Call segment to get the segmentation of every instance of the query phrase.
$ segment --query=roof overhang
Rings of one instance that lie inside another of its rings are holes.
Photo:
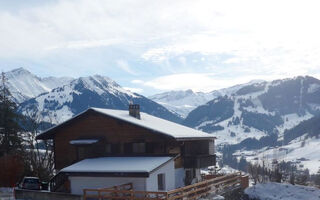
[[[202,140],[213,140],[217,138],[214,136],[210,136],[207,133],[208,137],[198,136],[200,137],[174,137],[165,133],[160,130],[155,130],[151,128],[147,127],[124,120],[121,119],[101,112],[93,108],[90,108],[85,111],[73,117],[68,120],[49,129],[37,135],[36,139],[39,140],[44,140],[53,139],[56,132],[74,121],[74,120],[82,118],[91,113],[95,113],[99,114],[103,116],[107,116],[117,120],[123,121],[123,122],[131,124],[135,126],[138,126],[142,128],[150,130],[150,131],[155,133],[160,134],[166,137],[171,138],[178,141],[183,141]]]
[[[185,138],[176,138],[177,141],[188,141],[203,140],[213,140],[218,139],[214,136],[210,137],[197,137],[189,138],[191,137]]]

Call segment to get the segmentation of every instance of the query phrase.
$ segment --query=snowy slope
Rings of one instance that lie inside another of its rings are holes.
[[[291,162],[296,165],[301,169],[308,168],[311,174],[317,173],[320,168],[320,139],[315,137],[305,139],[305,135],[304,135],[292,141],[288,145],[284,145],[280,147],[267,147],[257,150],[249,150],[251,151],[245,150],[238,151],[233,155],[240,156],[244,156],[249,161],[253,163],[257,162],[261,164],[263,160],[271,169],[272,165],[272,161],[275,159],[280,161]]]
[[[277,134],[280,141],[285,130],[295,126],[304,120],[309,119],[315,115],[320,114],[320,80],[308,76],[289,79],[278,80],[270,82],[263,82],[259,81],[244,85],[240,85],[229,90],[225,89],[224,94],[220,91],[223,96],[218,97],[202,105],[191,111],[185,119],[183,123],[188,126],[196,128],[200,130],[214,134],[217,138],[217,144],[226,143],[233,144],[238,143],[247,138],[254,138],[258,139],[271,134]]]
[[[73,78],[65,77],[57,78],[53,77],[41,78],[36,76],[25,69],[23,68],[18,68],[11,71],[5,73],[5,75],[7,79],[7,84],[10,91],[12,95],[17,103],[20,103],[28,99],[38,96],[39,94],[51,91],[52,89],[63,85],[69,83],[72,79]]]
[[[250,199],[269,200],[280,200],[278,199],[285,200],[319,200],[320,198],[320,190],[316,188],[304,186],[287,184],[281,183],[277,183],[269,182],[271,183],[258,184],[254,186],[250,187],[245,190],[245,193],[250,196],[249,197]]]

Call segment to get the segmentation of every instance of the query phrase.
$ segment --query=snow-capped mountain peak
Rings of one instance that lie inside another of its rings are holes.
[[[209,93],[199,92],[193,92],[190,88],[189,90],[171,91],[162,93],[151,96],[149,98],[164,106],[168,109],[173,111],[177,113],[183,117],[186,117],[189,112],[194,109],[198,106],[203,104],[216,97],[220,95],[214,92]]]
[[[179,117],[162,106],[148,99],[141,95],[126,90],[114,81],[107,77],[98,75],[93,76],[81,77],[73,80],[68,84],[55,88],[49,92],[43,93],[36,97],[22,103],[19,109],[23,114],[31,113],[35,111],[45,118],[42,120],[53,123],[60,123],[85,110],[90,107],[95,107],[127,110],[130,101],[141,105],[141,110],[150,114],[173,121],[182,121]]]
[[[7,80],[7,84],[10,91],[13,97],[17,103],[20,103],[28,99],[38,96],[39,94],[51,91],[52,89],[68,83],[74,79],[66,77],[58,78],[53,77],[41,78],[33,74],[27,70],[23,68],[18,68],[16,69],[15,69],[5,73],[5,76]]]

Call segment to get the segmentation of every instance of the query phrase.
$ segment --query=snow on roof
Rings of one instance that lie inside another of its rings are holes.
[[[103,157],[97,158],[86,159],[78,162],[74,164],[62,169],[61,172],[84,172],[105,173],[118,172],[137,173],[135,172],[149,173],[158,167],[174,158],[172,157]]]
[[[217,138],[211,134],[205,133],[201,131],[178,124],[173,122],[156,117],[140,111],[141,119],[138,119],[129,115],[129,112],[126,110],[120,110],[108,109],[96,108],[92,107],[60,124],[49,129],[37,135],[36,139],[52,139],[56,129],[61,127],[65,125],[74,119],[90,111],[94,111],[102,114],[108,116],[122,120],[132,124],[152,130],[156,132],[161,133],[174,138],[177,140],[188,140],[211,139]]]
[[[75,145],[89,144],[93,144],[98,142],[98,139],[81,139],[77,140],[72,140],[68,143]]]
[[[129,115],[128,111],[124,110],[103,109],[99,108],[90,108],[98,112],[127,122],[146,128],[156,131],[175,138],[179,140],[180,139],[181,140],[191,138],[215,138],[213,135],[191,128],[166,120],[153,116],[143,112],[140,112],[141,118],[142,119],[138,119]]]

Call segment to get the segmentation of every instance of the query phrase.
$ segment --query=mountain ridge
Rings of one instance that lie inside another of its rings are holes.
[[[117,83],[108,77],[99,75],[92,75],[94,76],[81,77],[72,80],[68,83],[61,86],[40,94],[36,97],[30,98],[20,103],[18,111],[26,115],[29,115],[35,112],[39,114],[44,121],[56,124],[64,121],[85,110],[90,107],[96,107],[127,110],[130,102],[140,104],[141,111],[145,112],[149,114],[175,122],[179,123],[183,120],[174,113],[171,112],[164,107],[156,103],[137,93],[133,93],[123,88]]]
[[[300,76],[290,79],[277,80],[269,82],[260,82],[245,86],[231,94],[216,98],[202,105],[191,111],[184,121],[183,124],[200,130],[214,134],[218,137],[219,142],[238,143],[249,137],[259,138],[265,136],[275,133],[281,137],[285,129],[291,128],[304,120],[308,119],[320,113],[320,80],[307,76],[304,77]]]
[[[4,73],[7,80],[7,85],[15,102],[17,103],[21,103],[24,101],[37,96],[42,93],[48,92],[55,88],[63,85],[68,83],[74,79],[70,77],[47,77],[41,78],[33,74],[29,71],[21,67]]]

